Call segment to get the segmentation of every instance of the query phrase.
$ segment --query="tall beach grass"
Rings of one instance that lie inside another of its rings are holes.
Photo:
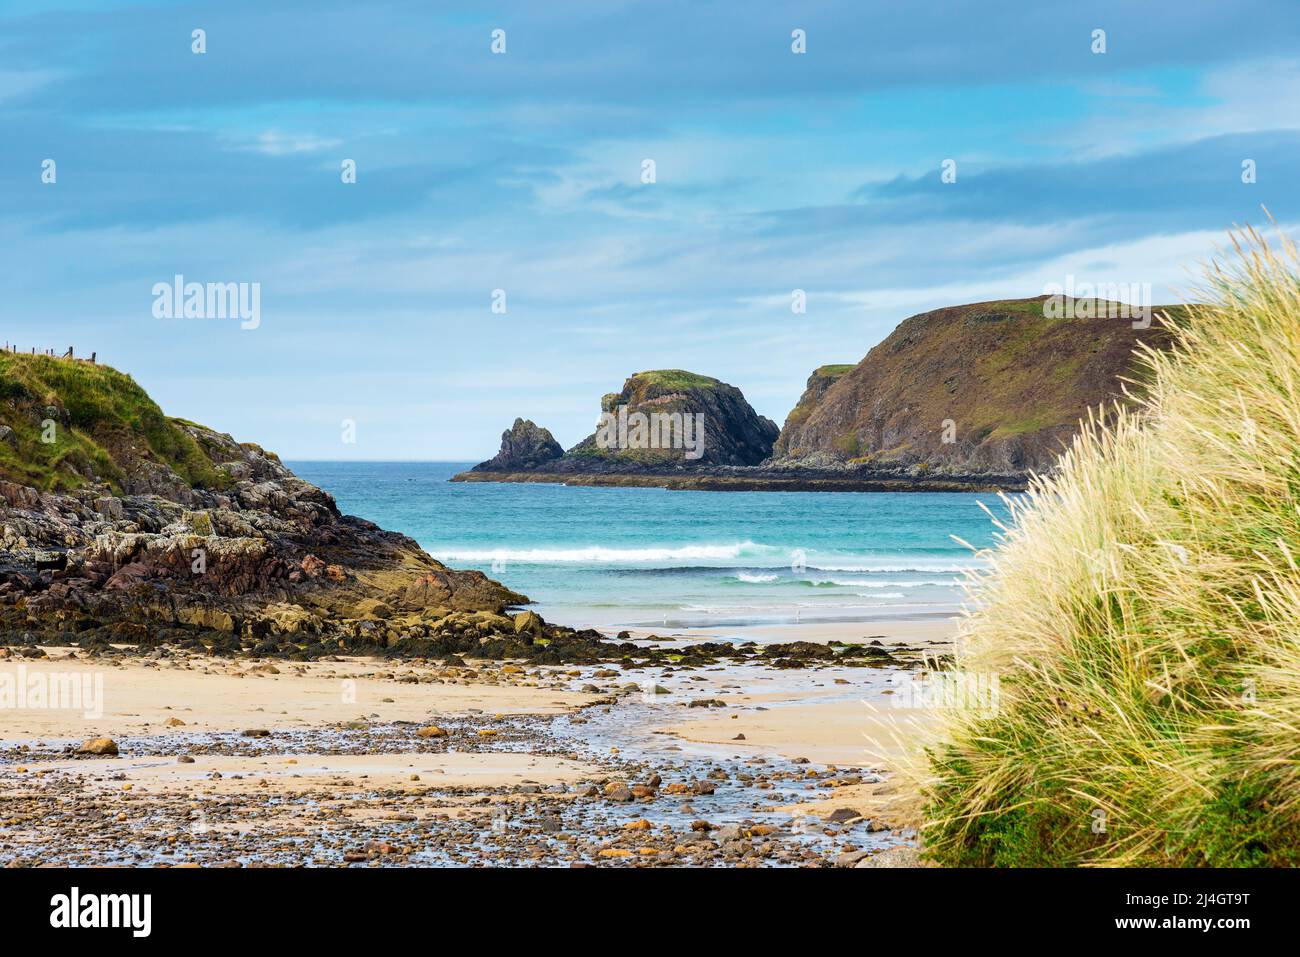
[[[926,856],[949,865],[1263,866],[1300,864],[1300,256],[1286,237],[1271,246],[1251,229],[1234,236],[1228,266],[1212,265],[1188,312],[1164,320],[1175,337],[1171,350],[1143,353],[1145,392],[1133,406],[1091,418],[1051,478],[1034,480],[971,586],[974,601],[959,630],[956,667],[967,674],[999,677],[997,713],[947,710],[919,782]]]

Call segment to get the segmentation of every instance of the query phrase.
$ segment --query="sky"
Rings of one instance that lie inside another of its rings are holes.
[[[593,431],[601,398],[638,370],[681,367],[737,385],[758,411],[781,424],[817,365],[858,361],[905,317],[944,305],[1036,295],[1068,282],[1149,284],[1157,304],[1192,295],[1202,265],[1223,251],[1233,224],[1267,225],[1264,206],[1287,233],[1300,223],[1300,7],[1293,0],[1034,2],[725,2],[654,0],[512,2],[0,0],[0,243],[5,251],[0,337],[23,348],[74,348],[131,374],[167,411],[297,459],[487,459],[517,415],[549,428],[566,448]],[[157,315],[157,288],[179,275],[189,282],[259,284],[258,320]],[[791,310],[794,289],[806,293],[806,312]]]

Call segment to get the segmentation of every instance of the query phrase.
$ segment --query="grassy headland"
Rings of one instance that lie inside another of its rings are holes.
[[[120,490],[124,477],[123,466],[138,460],[165,463],[194,487],[219,487],[224,481],[181,420],[170,419],[131,377],[108,366],[42,355],[0,352],[0,423],[14,431],[9,441],[0,442],[0,478],[48,491],[70,491],[98,478]]]

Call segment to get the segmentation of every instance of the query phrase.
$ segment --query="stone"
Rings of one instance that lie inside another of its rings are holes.
[[[864,816],[858,811],[848,807],[841,807],[834,810],[826,816],[825,820],[831,823],[839,824],[857,820]]]
[[[76,753],[97,756],[116,756],[120,753],[117,743],[108,736],[85,740],[77,749]]]
[[[513,622],[515,634],[522,634],[541,635],[544,630],[544,623],[540,616],[531,611],[524,611],[514,616]]]
[[[917,848],[909,846],[896,846],[859,860],[855,866],[859,868],[905,868],[925,866],[920,858],[920,854]]]
[[[182,516],[182,522],[196,535],[208,537],[213,535],[213,525],[211,515],[206,511],[183,511]]]
[[[633,800],[634,796],[629,788],[622,784],[613,783],[605,787],[605,795],[608,800],[619,802],[629,802]]]

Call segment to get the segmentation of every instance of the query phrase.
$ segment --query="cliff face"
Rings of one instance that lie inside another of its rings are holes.
[[[815,373],[777,441],[774,467],[839,468],[855,466],[886,468],[915,466],[964,473],[1007,473],[1049,469],[1090,409],[1121,396],[1121,378],[1135,374],[1134,350],[1141,342],[1158,348],[1168,340],[1161,328],[1133,329],[1131,318],[1045,318],[1042,298],[981,303],[942,309],[908,318],[854,368],[833,374]]]
[[[501,452],[494,458],[475,467],[473,472],[618,473],[657,472],[754,465],[769,457],[779,430],[774,422],[755,413],[738,388],[713,378],[679,370],[640,372],[628,378],[620,392],[607,394],[601,400],[601,417],[596,431],[560,457],[549,457],[533,465],[515,464],[519,424],[504,434]]]
[[[817,409],[826,393],[840,378],[855,368],[851,363],[820,366],[808,378],[805,389],[796,405],[788,415],[774,446],[773,457],[779,459],[802,454],[803,449],[791,450],[789,444],[793,437],[801,434],[802,427],[810,415]]]
[[[528,600],[475,571],[454,571],[432,559],[411,539],[341,513],[330,495],[290,473],[273,453],[190,422],[167,417],[129,377],[106,367],[48,357],[0,355],[0,639],[150,642],[200,637],[224,650],[293,646],[338,650],[342,641],[388,646],[404,638],[429,638],[471,619],[471,634],[515,633],[514,622],[500,612]]]

